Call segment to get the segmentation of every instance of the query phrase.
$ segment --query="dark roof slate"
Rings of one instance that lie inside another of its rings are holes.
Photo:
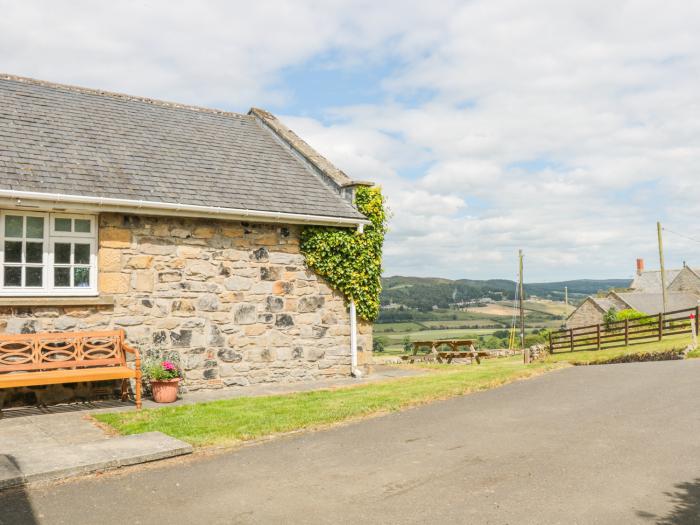
[[[181,105],[9,76],[0,75],[0,185],[2,189],[126,199],[348,218],[364,218],[352,205],[329,186],[252,116]]]

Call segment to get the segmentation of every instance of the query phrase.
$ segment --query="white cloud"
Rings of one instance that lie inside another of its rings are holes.
[[[386,250],[387,273],[476,277],[512,276],[517,248],[526,249],[528,274],[531,279],[630,276],[636,256],[655,260],[655,221],[660,218],[672,229],[697,237],[694,217],[699,217],[700,113],[700,4],[689,0],[672,3],[648,0],[633,2],[574,1],[372,2],[368,1],[226,2],[15,2],[0,0],[0,69],[8,72],[182,101],[244,110],[250,105],[283,104],[297,95],[285,83],[285,70],[321,57],[339,71],[388,64],[380,81],[381,101],[359,103],[352,99],[333,107],[312,107],[300,115],[284,115],[285,121],[353,178],[381,182],[394,212]],[[678,265],[685,259],[700,266],[700,244],[667,233],[668,263]]]

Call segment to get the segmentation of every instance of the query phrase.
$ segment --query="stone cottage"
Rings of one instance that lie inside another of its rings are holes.
[[[628,291],[612,291],[603,296],[589,296],[571,313],[566,322],[566,328],[575,328],[603,323],[605,314],[610,308],[614,308],[618,311],[632,309],[650,315],[654,315],[664,311],[661,273],[657,270],[645,271],[643,259],[637,259],[637,271]],[[667,294],[667,312],[697,307],[700,297],[700,277],[697,272],[685,265],[681,270],[665,270],[665,279]]]
[[[307,267],[299,248],[301,231],[307,225],[324,225],[359,229],[369,222],[353,205],[354,190],[360,183],[352,181],[272,115],[256,108],[244,115],[4,75],[0,77],[0,327],[0,332],[19,333],[124,328],[128,341],[145,353],[172,350],[179,354],[189,390],[269,382],[297,381],[351,374],[351,362],[357,362],[357,373],[369,366],[372,343],[371,324],[357,322],[354,348],[351,344],[351,318],[344,298]],[[0,405],[46,402],[109,392],[109,386],[80,384],[0,392]]]

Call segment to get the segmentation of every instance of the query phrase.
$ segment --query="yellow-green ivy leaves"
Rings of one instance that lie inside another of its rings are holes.
[[[358,209],[371,221],[371,225],[366,225],[362,234],[351,228],[308,227],[303,230],[301,238],[301,250],[309,267],[327,280],[331,285],[344,294],[347,299],[354,299],[358,315],[365,320],[371,321],[375,320],[379,312],[381,286],[382,258],[382,251],[387,219],[384,200],[380,188],[362,186],[356,189],[355,202]]]

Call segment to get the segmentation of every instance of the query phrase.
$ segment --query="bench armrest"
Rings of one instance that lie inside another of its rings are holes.
[[[135,367],[137,371],[140,371],[141,360],[139,351],[135,348],[125,343],[122,343],[123,350],[127,353],[133,354],[134,356]]]

